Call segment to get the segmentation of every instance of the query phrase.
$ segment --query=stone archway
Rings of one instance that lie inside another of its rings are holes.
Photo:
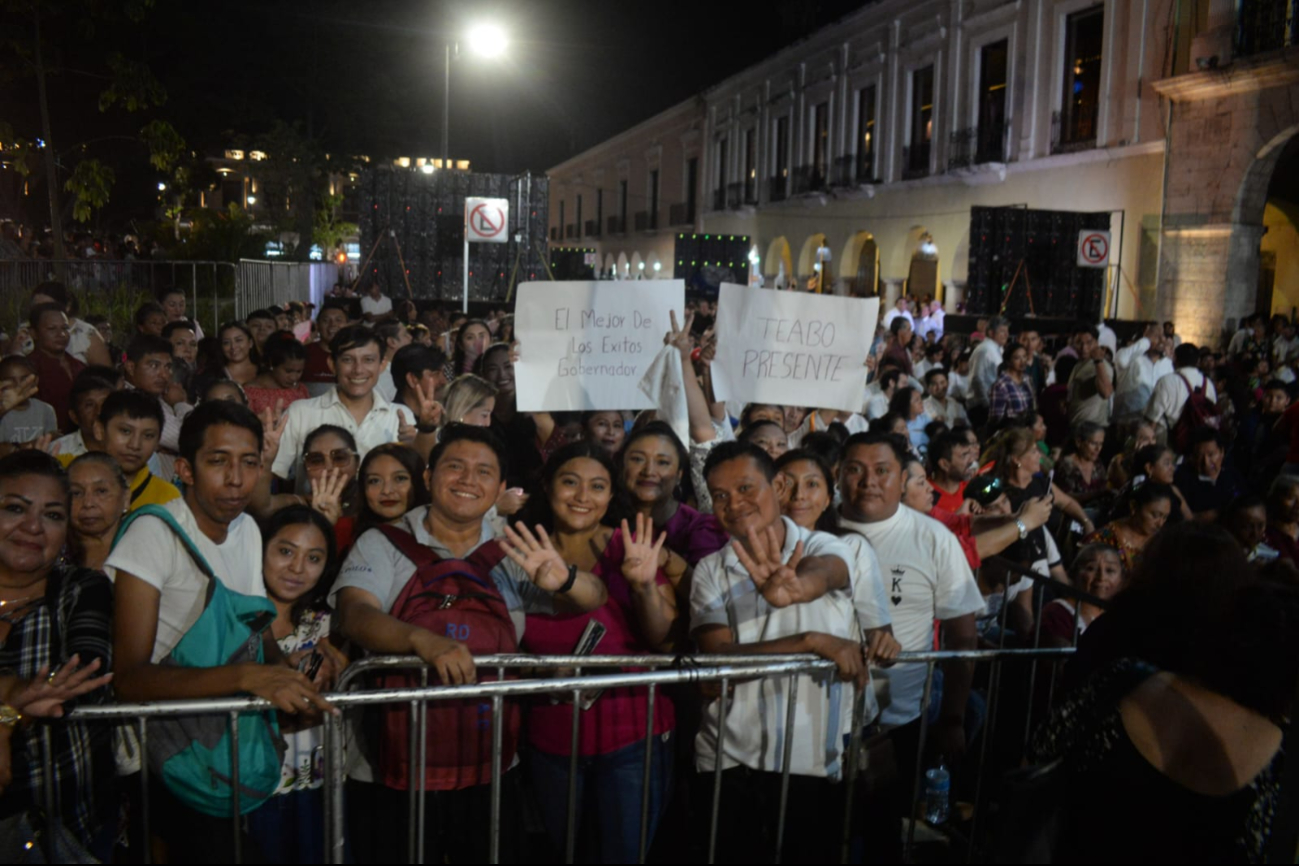
[[[868,297],[878,296],[879,278],[879,249],[873,234],[865,231],[858,231],[846,243],[840,256],[838,271],[839,277],[849,282],[853,295]]]
[[[762,263],[762,272],[764,276],[775,277],[783,271],[787,278],[792,278],[793,273],[791,249],[787,240],[783,235],[771,240]]]

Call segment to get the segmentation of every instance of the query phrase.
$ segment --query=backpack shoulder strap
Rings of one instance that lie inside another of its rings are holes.
[[[1176,374],[1186,386],[1188,391],[1188,397],[1196,394],[1197,392],[1203,394],[1207,382],[1207,378],[1198,389],[1192,386],[1187,378],[1179,370]]]
[[[179,524],[172,513],[162,506],[150,504],[138,507],[126,515],[123,519],[114,542],[114,548],[121,541],[130,525],[142,517],[151,516],[163,522],[180,540],[202,574],[210,579],[216,578],[215,573],[187,533]]]
[[[384,524],[375,527],[394,547],[415,564],[417,570],[425,566],[436,563],[442,559],[431,549],[418,541],[410,532],[395,526]]]
[[[506,554],[497,539],[493,538],[481,545],[466,557],[465,561],[483,570],[485,576],[506,558]]]

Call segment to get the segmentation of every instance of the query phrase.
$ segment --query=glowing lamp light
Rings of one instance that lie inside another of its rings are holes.
[[[661,262],[655,261],[653,265],[653,269],[657,274],[661,269]]]
[[[638,263],[638,270],[644,270],[645,265],[646,264],[642,261]]]
[[[432,174],[435,169],[434,165],[431,163],[424,163],[420,168],[421,172],[427,175]]]
[[[167,187],[166,183],[161,181],[157,183],[157,191],[161,192],[165,191]]]
[[[471,29],[467,35],[467,41],[470,47],[475,53],[485,57],[498,57],[504,53],[508,44],[504,31],[500,28],[491,24],[480,24]]]
[[[247,198],[247,204],[250,206],[255,205],[257,200],[255,195],[248,195]]]

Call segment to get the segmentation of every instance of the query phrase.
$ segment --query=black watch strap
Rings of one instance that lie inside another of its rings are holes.
[[[573,587],[577,581],[578,569],[576,565],[568,565],[568,577],[564,585],[556,590],[556,594],[564,594],[569,592]]]

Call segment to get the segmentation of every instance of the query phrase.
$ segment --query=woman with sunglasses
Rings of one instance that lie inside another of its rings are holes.
[[[305,504],[320,512],[335,528],[339,550],[351,545],[350,525],[344,523],[340,537],[338,525],[344,516],[355,516],[360,506],[356,488],[356,476],[359,463],[355,439],[349,431],[336,425],[320,425],[304,439],[302,458],[305,476],[302,493],[271,493],[271,467],[278,449],[278,434],[274,433],[275,425],[268,424],[268,416],[263,416],[263,422],[267,427],[266,443],[263,452],[263,468],[259,482],[249,502],[248,511],[259,519],[266,519],[275,512],[290,505]]]

